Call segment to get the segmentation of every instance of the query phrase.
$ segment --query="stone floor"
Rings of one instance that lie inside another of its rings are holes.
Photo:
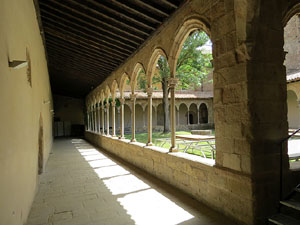
[[[184,225],[200,224],[203,225],[223,225],[236,224],[223,216],[213,211],[186,195],[176,189],[140,170],[129,165],[94,147],[81,139],[61,139],[55,141],[53,149],[44,172],[39,179],[39,190],[35,198],[28,220],[27,225],[115,225],[119,224],[128,225],[132,224],[171,225],[179,224]]]

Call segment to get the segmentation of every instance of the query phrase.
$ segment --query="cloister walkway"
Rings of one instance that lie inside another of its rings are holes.
[[[94,147],[82,139],[62,139],[55,140],[52,152],[45,170],[39,179],[39,190],[35,198],[28,220],[27,225],[114,225],[121,224],[125,225],[136,224],[167,225],[173,225],[177,224],[188,225],[194,224],[211,225],[231,225],[235,223],[221,215],[209,209],[195,200],[163,182],[128,164]]]

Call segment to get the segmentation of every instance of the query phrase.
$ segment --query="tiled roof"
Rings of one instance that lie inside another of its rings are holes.
[[[204,99],[213,98],[213,93],[212,91],[208,92],[194,91],[176,91],[175,96],[175,98],[180,99]],[[163,96],[163,92],[161,91],[153,91],[152,98],[155,99],[161,99]],[[146,93],[142,91],[136,91],[135,94],[137,94],[137,98],[140,99],[147,99],[147,93]],[[124,92],[124,97],[129,100],[131,92]],[[170,95],[169,96],[170,98]]]

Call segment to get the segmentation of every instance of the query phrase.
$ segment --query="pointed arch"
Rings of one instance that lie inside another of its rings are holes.
[[[162,56],[166,58],[168,61],[168,58],[166,52],[161,48],[156,48],[153,52],[149,60],[147,68],[147,79],[148,87],[151,87],[152,85],[152,79],[154,75],[155,70],[157,62],[160,56]]]
[[[192,16],[185,20],[176,33],[174,41],[170,52],[169,59],[169,64],[170,68],[171,76],[175,76],[176,68],[177,61],[183,45],[185,40],[191,32],[200,29],[207,33],[208,36],[210,36],[210,27],[207,19],[204,18],[199,16]]]
[[[137,83],[137,78],[139,74],[139,73],[142,69],[146,74],[146,71],[144,67],[141,63],[136,63],[135,68],[134,66],[133,72],[131,76],[131,90],[133,94],[135,91],[135,90]]]
[[[124,89],[126,85],[126,80],[130,80],[128,75],[126,72],[122,74],[119,85],[120,94],[120,98],[124,97]]]

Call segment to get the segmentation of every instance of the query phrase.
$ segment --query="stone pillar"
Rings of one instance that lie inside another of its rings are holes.
[[[111,135],[109,133],[109,109],[110,105],[108,101],[107,100],[106,107],[106,116],[107,114],[106,118],[106,122],[107,132],[107,136]]]
[[[104,115],[105,115],[104,111],[105,111],[104,103],[103,101],[102,108],[102,135],[105,135],[105,121],[104,118],[105,120]]]
[[[147,90],[148,100],[148,118],[147,116],[148,122],[148,139],[147,146],[151,146],[153,145],[152,142],[152,96],[153,90],[152,88],[148,88]]]
[[[120,100],[121,115],[119,116],[121,117],[120,120],[120,135],[119,139],[123,139],[125,138],[124,135],[124,107],[125,99],[123,98],[118,99]]]
[[[171,113],[171,146],[169,151],[171,152],[175,152],[179,151],[176,149],[176,122],[175,115],[176,111],[175,102],[175,88],[178,81],[178,79],[171,77],[170,79],[169,77],[168,83],[171,95],[171,105],[170,109]]]
[[[187,125],[190,125],[189,116],[189,109],[188,107],[187,114]]]
[[[198,115],[197,113],[198,119],[198,124],[200,124],[200,108],[197,108]]]
[[[113,100],[111,104],[112,106],[112,136],[115,137],[116,136],[115,125],[115,120],[116,122],[115,117],[115,110],[116,102],[114,101]]]
[[[136,98],[136,94],[131,94],[130,98],[131,96],[132,110],[132,125],[131,129],[132,131],[132,135],[131,142],[136,142],[135,135],[135,106]]]
[[[120,116],[120,107],[117,107],[118,123],[118,125],[117,126],[120,131],[121,129]]]

